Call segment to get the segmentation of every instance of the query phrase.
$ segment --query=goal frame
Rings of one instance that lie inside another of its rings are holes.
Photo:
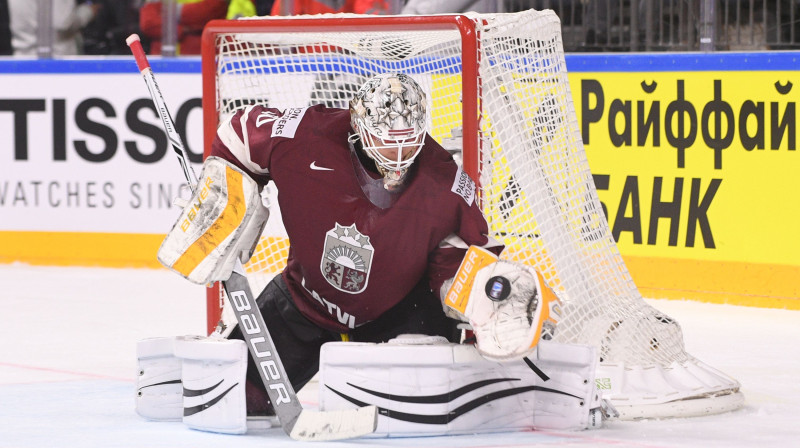
[[[450,15],[417,16],[327,17],[282,17],[278,19],[218,20],[210,21],[203,30],[201,56],[204,159],[209,155],[218,124],[216,75],[214,62],[216,57],[216,38],[218,34],[236,32],[278,33],[339,31],[406,31],[456,30],[461,34],[462,78],[462,97],[463,142],[462,155],[463,170],[478,183],[479,175],[481,142],[480,133],[480,87],[478,68],[479,60],[478,32],[474,20],[460,13]],[[218,282],[207,287],[206,296],[207,333],[212,333],[216,328],[221,317],[221,290]]]
[[[258,80],[247,81],[247,75],[266,76],[303,74],[307,69],[305,58],[299,67],[261,64],[272,57],[272,49],[260,45],[275,45],[274,55],[316,53],[338,55],[342,49],[368,61],[392,61],[387,67],[369,68],[368,72],[395,70],[393,63],[410,55],[441,54],[448,61],[442,66],[423,67],[422,73],[458,73],[459,87],[430,86],[432,98],[445,91],[446,102],[436,108],[457,115],[449,128],[439,136],[435,117],[431,135],[446,140],[452,151],[460,151],[462,168],[477,183],[478,199],[490,225],[490,233],[505,241],[507,258],[539,268],[551,287],[560,293],[565,310],[556,338],[559,342],[594,345],[599,350],[598,387],[614,403],[623,419],[681,417],[722,412],[740,407],[744,401],[739,382],[686,353],[679,323],[645,302],[629,273],[604,218],[582,142],[566,71],[559,18],[551,11],[529,10],[510,14],[449,14],[426,16],[325,15],[278,17],[211,21],[204,30],[202,52],[204,155],[209,154],[220,116],[240,107],[236,93],[272,100],[274,94],[277,108],[291,107],[296,98],[282,93],[283,80],[277,80],[275,92],[264,91]],[[258,253],[248,265],[254,266],[250,282],[267,281],[281,269],[274,259],[284,259],[289,239],[264,237],[268,265],[259,267]],[[207,329],[209,333],[228,318],[219,286],[213,284],[207,291]],[[352,67],[344,70],[324,58],[309,64],[309,73],[352,73]],[[323,86],[320,91],[336,93],[337,107],[344,107],[352,90]],[[414,64],[399,68],[414,74]],[[397,44],[407,40],[411,53]],[[425,41],[413,48],[415,36]],[[263,35],[249,38],[236,33]],[[275,39],[262,39],[265,34],[273,34]],[[367,40],[357,40],[362,32]],[[427,42],[429,35],[439,36]]]

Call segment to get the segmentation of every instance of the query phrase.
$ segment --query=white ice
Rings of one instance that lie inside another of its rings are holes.
[[[0,328],[0,447],[28,448],[61,447],[190,447],[197,448],[296,447],[306,444],[289,439],[280,428],[252,431],[241,437],[190,431],[180,423],[145,422],[134,413],[135,342],[147,337],[204,333],[205,325],[204,290],[165,270],[37,267],[16,264],[0,266],[0,306],[3,318]],[[659,300],[650,302],[682,324],[687,352],[739,380],[746,400],[745,408],[729,413],[705,417],[608,423],[604,429],[575,432],[538,431],[468,436],[358,440],[312,444],[317,447],[368,446],[460,447],[589,446],[640,447],[800,447],[800,313],[795,311]],[[299,393],[305,406],[316,407],[314,383]]]

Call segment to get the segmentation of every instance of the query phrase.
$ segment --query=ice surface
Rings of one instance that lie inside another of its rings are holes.
[[[219,435],[189,430],[180,423],[145,422],[134,413],[135,341],[148,337],[204,333],[205,325],[204,290],[165,270],[14,266],[0,264],[0,307],[3,317],[0,334],[0,447],[28,448],[63,447],[190,447],[197,448],[295,447],[309,444],[291,440],[278,428],[251,431],[242,436]],[[745,408],[727,414],[694,418],[615,422],[600,430],[573,432],[538,431],[468,436],[357,440],[312,444],[316,447],[370,446],[435,447],[613,446],[618,447],[800,447],[800,311],[776,310],[681,301],[649,301],[678,321],[683,329],[687,350],[698,359],[740,380],[746,400]],[[316,407],[315,382],[298,394],[306,407]]]

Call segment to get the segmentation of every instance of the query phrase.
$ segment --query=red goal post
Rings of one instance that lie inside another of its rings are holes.
[[[220,117],[217,78],[218,36],[222,34],[273,33],[277,34],[294,33],[328,33],[334,30],[338,32],[373,32],[382,33],[394,31],[407,32],[427,30],[455,30],[461,35],[462,77],[461,96],[464,110],[477,111],[479,107],[478,56],[475,21],[463,15],[415,16],[372,16],[339,15],[330,17],[314,16],[298,16],[243,20],[215,20],[208,23],[203,32],[202,55],[204,146],[204,157],[209,153]],[[478,124],[479,114],[463,114],[463,168],[474,179],[478,178],[478,169],[480,134]],[[207,330],[210,334],[217,326],[222,314],[221,289],[217,283],[207,290]]]
[[[554,339],[560,342],[593,345],[601,359],[597,384],[627,418],[685,416],[721,412],[743,405],[738,381],[688,355],[678,322],[648,304],[641,296],[614,241],[597,195],[580,133],[568,81],[559,18],[551,11],[530,10],[511,14],[467,14],[424,16],[374,16],[334,15],[270,17],[233,21],[211,21],[204,31],[202,54],[204,132],[205,149],[207,154],[220,119],[245,104],[262,103],[281,109],[320,103],[342,108],[365,78],[386,71],[404,72],[415,78],[428,93],[429,133],[456,157],[478,185],[478,196],[492,236],[507,246],[501,257],[535,266],[563,302],[563,314]],[[278,208],[272,206],[270,221],[253,258],[245,267],[256,295],[283,268],[288,247]],[[207,304],[209,332],[226,316],[220,309],[225,300],[216,286],[209,289]]]

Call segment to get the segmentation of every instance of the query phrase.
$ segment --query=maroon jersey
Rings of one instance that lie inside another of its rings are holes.
[[[262,184],[272,180],[278,189],[278,201],[291,246],[283,275],[298,309],[315,324],[333,331],[344,332],[375,319],[403,299],[421,279],[427,277],[431,288],[438,293],[444,281],[454,276],[469,244],[486,247],[498,253],[503,247],[487,237],[487,223],[477,204],[475,184],[455,163],[449,153],[428,136],[404,191],[396,196],[390,206],[380,207],[370,200],[359,182],[348,135],[352,133],[349,110],[318,107],[279,110],[254,106],[240,111],[220,126],[211,154],[235,163]]]

